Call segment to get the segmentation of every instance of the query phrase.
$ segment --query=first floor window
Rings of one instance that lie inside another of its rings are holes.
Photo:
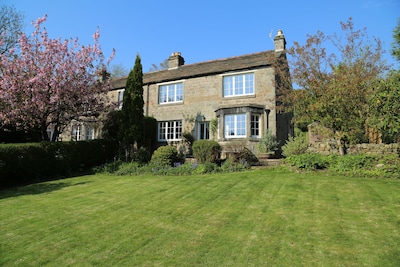
[[[224,97],[238,96],[245,95],[250,95],[254,94],[254,73],[244,73],[246,74],[241,74],[225,76],[223,78],[223,89]]]
[[[246,114],[234,114],[230,115],[225,115],[224,119],[225,137],[228,138],[242,137],[246,137]]]
[[[198,139],[201,140],[205,140],[209,139],[209,122],[202,122],[198,124]]]
[[[158,137],[159,141],[176,141],[181,140],[182,130],[182,121],[165,121],[163,122],[159,122],[158,125]]]
[[[89,140],[93,140],[94,138],[94,128],[90,126],[87,126],[86,129],[86,138],[84,139]]]
[[[256,114],[252,114],[254,115],[251,115],[251,136],[254,137],[259,137],[260,135],[260,115]]]
[[[82,133],[82,126],[80,125],[75,125],[74,127],[73,125],[72,134],[72,140],[76,141],[80,141],[82,137],[81,135]]]
[[[161,104],[165,103],[182,102],[183,100],[183,83],[173,83],[175,84],[160,85],[159,88],[159,103]]]

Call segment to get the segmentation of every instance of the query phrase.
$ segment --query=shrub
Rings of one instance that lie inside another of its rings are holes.
[[[159,168],[171,167],[175,165],[173,164],[177,162],[182,162],[182,160],[178,155],[178,153],[176,147],[171,146],[167,145],[168,146],[162,146],[155,150],[151,158],[150,164],[154,166],[154,167]]]
[[[308,146],[306,135],[302,133],[294,137],[290,136],[288,140],[286,141],[285,145],[282,146],[282,156],[287,157],[299,155],[306,153]]]
[[[353,171],[363,169],[365,169],[373,166],[372,162],[376,161],[374,156],[362,155],[346,155],[344,156],[331,156],[330,159],[331,157],[330,169],[335,171],[342,172]]]
[[[276,151],[278,148],[279,143],[277,140],[275,134],[274,136],[270,130],[267,130],[263,136],[261,138],[258,145],[259,150],[264,153]]]
[[[197,158],[198,162],[201,163],[209,162],[214,163],[218,162],[220,156],[221,150],[221,146],[216,141],[212,140],[199,140],[194,142],[193,147],[193,154],[195,158]]]
[[[204,162],[206,163],[198,164],[196,167],[193,172],[193,173],[198,174],[214,173],[219,171],[219,168],[217,164],[209,162]]]
[[[288,162],[293,166],[298,167],[296,168],[307,170],[311,170],[324,169],[328,167],[329,163],[328,157],[317,154],[306,153],[306,154],[288,157],[286,160]]]
[[[236,162],[234,158],[229,158],[225,160],[221,166],[221,170],[224,172],[235,172],[242,171],[246,170],[250,168],[250,165],[246,163],[242,162]]]
[[[151,155],[146,148],[142,147],[140,149],[134,152],[133,157],[133,161],[137,163],[138,163],[139,166],[142,166],[148,163],[151,159]]]

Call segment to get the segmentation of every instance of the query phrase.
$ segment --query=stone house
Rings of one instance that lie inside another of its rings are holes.
[[[285,50],[286,41],[281,30],[277,35],[274,39],[275,49],[267,51],[187,65],[181,53],[175,52],[168,58],[169,64],[168,69],[154,72],[144,73],[143,80],[144,115],[154,117],[158,123],[158,140],[159,144],[182,142],[182,133],[190,133],[195,140],[206,139],[214,139],[227,149],[228,145],[233,143],[245,146],[257,154],[257,143],[267,129],[277,136],[282,145],[289,135],[293,135],[292,113],[284,113],[281,109],[282,103],[278,97],[291,88],[291,83],[285,82],[290,80]],[[109,96],[112,101],[122,106],[123,94],[127,77],[113,80]],[[279,68],[277,62],[281,63]]]

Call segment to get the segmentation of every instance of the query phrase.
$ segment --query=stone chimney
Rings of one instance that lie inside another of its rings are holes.
[[[278,32],[276,36],[275,35],[274,40],[275,52],[280,52],[285,50],[286,48],[286,41],[282,30],[278,30]]]
[[[184,65],[184,58],[182,57],[180,52],[173,52],[169,58],[168,61],[168,69],[175,69],[182,65]]]

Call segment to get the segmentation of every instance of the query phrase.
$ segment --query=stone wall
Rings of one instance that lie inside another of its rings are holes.
[[[363,143],[365,144],[348,145],[345,150],[347,154],[357,154],[378,155],[398,155],[400,148],[400,143],[386,144],[375,144]],[[327,141],[325,142],[316,142],[309,145],[308,152],[317,153],[324,155],[339,154],[339,148],[336,141]]]
[[[308,125],[308,141],[309,143],[308,152],[314,153],[318,153],[324,155],[336,155],[340,154],[338,142],[335,138],[335,134],[330,130],[322,126],[318,122]],[[364,143],[362,144],[350,145],[346,145],[344,149],[344,153],[349,154],[356,154],[379,155],[396,155],[400,154],[400,143],[386,144],[378,143],[380,144],[370,143]]]

